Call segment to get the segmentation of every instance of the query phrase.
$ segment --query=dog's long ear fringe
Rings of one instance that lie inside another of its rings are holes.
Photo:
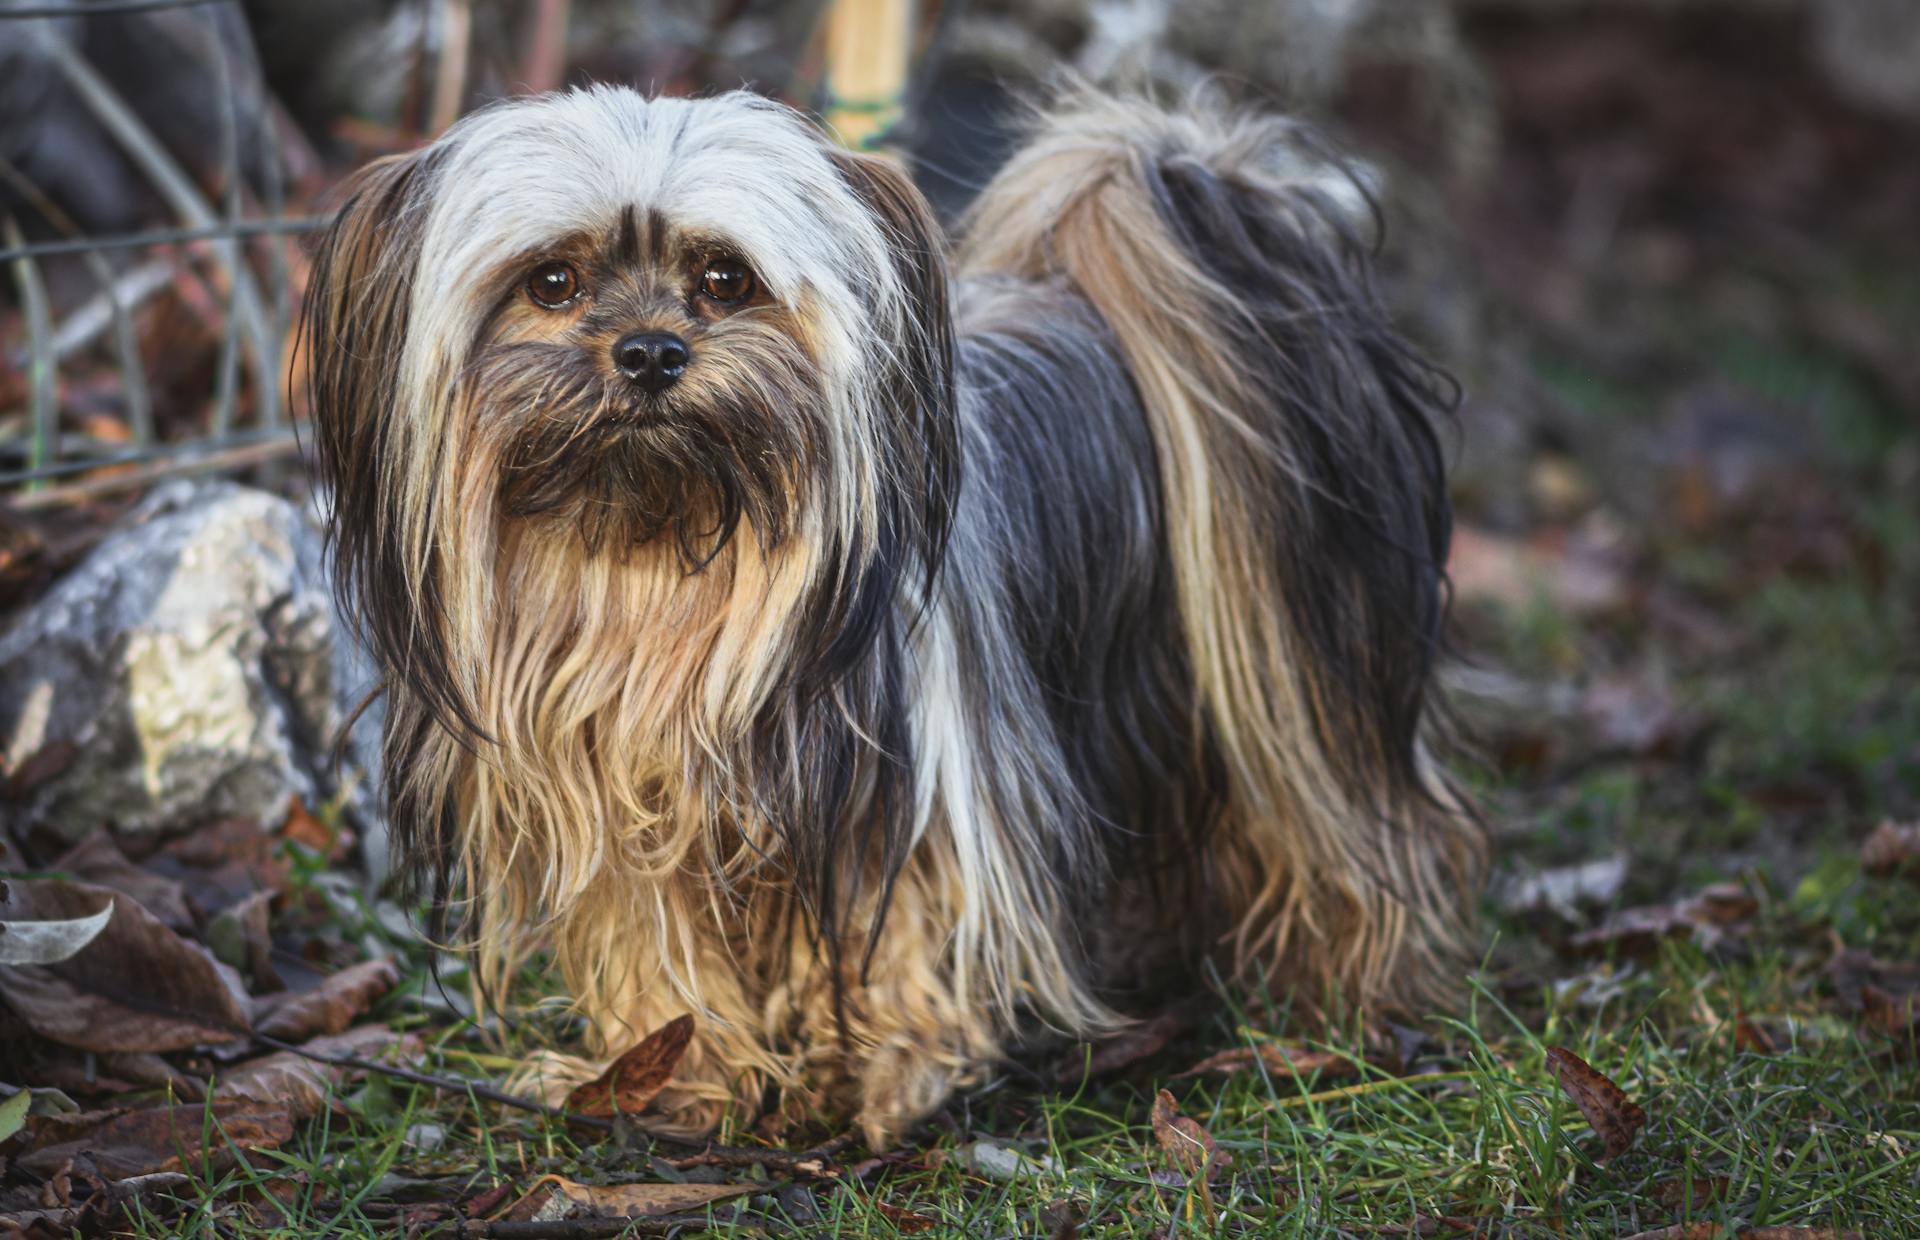
[[[439,574],[409,548],[407,531],[432,515],[405,511],[407,493],[398,480],[414,458],[401,439],[402,400],[399,374],[406,345],[419,241],[437,156],[430,151],[376,161],[348,181],[343,204],[315,254],[301,330],[310,355],[309,379],[318,473],[330,492],[329,534],[332,569],[348,618],[381,667],[384,687],[405,690],[388,698],[383,787],[396,844],[411,886],[431,893],[436,937],[445,930],[454,842],[453,807],[441,796],[424,794],[411,769],[434,726],[467,745],[485,739],[453,676],[444,641],[447,619]]]
[[[846,983],[842,943],[866,939],[859,972],[864,976],[909,846],[915,805],[906,644],[920,609],[902,607],[902,601],[929,600],[943,562],[960,471],[955,399],[953,320],[945,246],[930,208],[905,173],[884,159],[835,150],[829,156],[886,236],[893,265],[891,291],[879,300],[875,333],[886,347],[869,382],[873,448],[879,455],[872,527],[839,533],[829,548],[836,587],[822,592],[801,631],[814,647],[797,657],[792,699],[770,713],[758,747],[759,786],[803,788],[803,804],[778,807],[801,893],[833,968],[836,988]],[[873,909],[867,926],[847,926],[852,911],[863,904]],[[796,782],[786,774],[797,767],[806,773]]]
[[[1237,114],[1208,98],[1174,110],[1071,91],[974,206],[962,269],[1071,280],[1096,306],[1121,344],[1153,430],[1167,499],[1170,548],[1203,718],[1195,720],[1196,746],[1217,745],[1228,773],[1231,828],[1221,835],[1220,881],[1244,885],[1231,903],[1246,910],[1235,939],[1242,964],[1281,969],[1309,998],[1332,986],[1361,1002],[1410,1002],[1435,989],[1463,935],[1468,876],[1479,863],[1480,839],[1428,753],[1428,687],[1441,640],[1450,514],[1435,423],[1454,403],[1452,383],[1396,334],[1368,279],[1367,248],[1352,220],[1368,204],[1353,180],[1314,157],[1287,121]]]
[[[302,328],[311,350],[309,380],[320,475],[330,490],[333,567],[341,596],[384,671],[429,705],[453,734],[472,739],[483,734],[452,675],[442,638],[446,616],[438,575],[419,572],[405,532],[431,516],[399,510],[409,492],[394,480],[410,464],[408,448],[399,440],[404,398],[399,381],[414,290],[416,259],[437,155],[432,151],[385,158],[367,166],[348,182],[346,199],[315,253]]]

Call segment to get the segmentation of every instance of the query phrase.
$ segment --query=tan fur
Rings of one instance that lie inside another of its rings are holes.
[[[1242,387],[1237,359],[1224,349],[1216,325],[1236,314],[1236,302],[1169,239],[1144,192],[1149,162],[1177,152],[1245,185],[1277,190],[1309,170],[1286,165],[1277,120],[1222,110],[1201,99],[1178,111],[1081,91],[1051,115],[982,194],[970,213],[959,263],[962,273],[1069,278],[1098,308],[1119,339],[1151,415],[1169,505],[1181,610],[1202,691],[1199,704],[1228,760],[1232,790],[1215,873],[1237,924],[1230,943],[1238,967],[1312,1002],[1335,996],[1368,1007],[1402,1007],[1443,993],[1463,942],[1469,886],[1460,879],[1479,868],[1479,835],[1464,814],[1425,803],[1392,807],[1419,828],[1396,831],[1351,803],[1324,744],[1324,711],[1303,675],[1304,660],[1273,602],[1287,586],[1274,576],[1272,541],[1289,537],[1245,503],[1265,496],[1290,470],[1252,423],[1260,398]]]

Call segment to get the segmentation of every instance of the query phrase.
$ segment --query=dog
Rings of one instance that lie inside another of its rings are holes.
[[[416,153],[378,160],[354,176],[312,266],[306,317],[316,454],[329,508],[337,589],[384,675],[383,789],[404,871],[470,944],[490,995],[537,949],[548,951],[584,1021],[584,1056],[552,1055],[563,1088],[684,1012],[697,1034],[660,1106],[662,1129],[697,1133],[773,1094],[856,1120],[878,1149],[1035,1036],[1102,1034],[1212,970],[1286,995],[1296,1011],[1405,1009],[1457,981],[1483,845],[1472,811],[1442,767],[1433,680],[1442,649],[1450,518],[1440,428],[1456,400],[1452,382],[1396,331],[1371,285],[1372,198],[1298,123],[1197,98],[1168,105],[1071,86],[1034,112],[1025,139],[949,240],[909,178],[886,158],[843,150],[798,111],[746,92],[683,100],[601,86],[489,106]]]

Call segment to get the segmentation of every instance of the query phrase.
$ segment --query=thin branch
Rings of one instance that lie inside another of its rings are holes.
[[[805,1151],[793,1152],[768,1148],[711,1146],[699,1153],[683,1158],[667,1161],[675,1170],[684,1170],[704,1166],[735,1168],[761,1165],[770,1171],[802,1176],[831,1177],[840,1173],[830,1160],[855,1142],[857,1134],[849,1130]]]
[[[91,249],[82,254],[82,260],[101,287],[101,293],[89,306],[105,305],[104,315],[95,315],[103,328],[109,325],[114,329],[114,344],[119,357],[127,419],[137,446],[146,447],[153,441],[151,401],[131,311],[121,297],[118,276],[102,254]],[[34,182],[5,158],[0,156],[0,177],[50,224],[71,237],[83,231],[67,212],[45,195]],[[73,349],[68,343],[73,316],[68,316],[48,341],[55,366]]]
[[[4,507],[17,511],[28,511],[84,502],[172,478],[254,466],[297,454],[300,445],[290,431],[216,451],[165,457],[143,468],[31,492],[5,500]],[[84,468],[104,468],[116,462],[111,459],[86,463]]]
[[[218,227],[217,216],[192,181],[171,158],[143,122],[91,63],[51,25],[34,26],[37,44],[86,103],[96,117],[189,225],[204,228]],[[225,241],[215,247],[229,268],[235,314],[243,323],[257,378],[257,399],[264,419],[270,424],[277,415],[279,370],[276,358],[279,339],[269,324],[256,286],[235,241]]]
[[[454,1236],[462,1240],[595,1240],[599,1238],[648,1235],[693,1234],[711,1228],[713,1220],[704,1215],[680,1215],[657,1218],[633,1217],[516,1221],[461,1220],[454,1224]],[[734,1225],[751,1224],[757,1221],[735,1218]]]
[[[616,1121],[612,1118],[577,1115],[549,1105],[498,1090],[484,1084],[463,1079],[437,1076],[352,1055],[334,1055],[317,1052],[255,1032],[254,1039],[267,1046],[327,1065],[373,1072],[445,1092],[473,1095],[509,1107],[528,1111],[551,1118],[608,1131],[614,1129]]]
[[[49,344],[51,333],[51,315],[46,290],[36,265],[30,258],[13,262],[12,268],[22,305],[28,339],[28,366],[31,400],[31,434],[29,464],[33,467],[43,466],[57,451],[58,429],[55,396],[55,360]],[[0,223],[8,245],[16,245],[21,239],[19,226],[9,214]]]
[[[118,248],[138,248],[199,241],[217,241],[252,236],[311,232],[324,228],[332,222],[332,216],[300,216],[281,219],[240,220],[206,226],[154,230],[96,238],[77,238],[11,246],[0,250],[0,262],[23,258],[47,257]]]
[[[377,1073],[444,1092],[473,1095],[508,1107],[603,1131],[611,1131],[623,1123],[655,1143],[675,1144],[695,1152],[668,1163],[678,1171],[699,1166],[742,1167],[761,1165],[771,1171],[822,1178],[839,1175],[829,1160],[855,1142],[857,1134],[849,1130],[805,1151],[796,1152],[760,1147],[733,1147],[709,1145],[651,1131],[628,1117],[613,1118],[577,1114],[463,1079],[437,1076],[357,1056],[320,1053],[256,1033],[253,1038],[264,1045],[327,1065]]]
[[[0,3],[0,20],[127,14],[231,2],[231,0],[93,0],[85,5],[32,5],[10,6]]]

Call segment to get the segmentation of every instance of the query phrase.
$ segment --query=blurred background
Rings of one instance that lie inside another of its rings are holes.
[[[1059,71],[1177,88],[1216,78],[1244,99],[1313,116],[1377,174],[1385,216],[1384,281],[1409,330],[1462,377],[1466,395],[1453,434],[1460,527],[1453,563],[1462,661],[1448,687],[1480,743],[1480,774],[1509,871],[1631,855],[1630,890],[1757,869],[1794,891],[1878,817],[1912,817],[1920,803],[1920,549],[1920,5],[1907,0],[1087,0],[789,3],[760,0],[116,0],[63,4],[4,2],[0,17],[0,621],[16,630],[1,659],[44,661],[44,594],[167,479],[231,476],[300,500],[307,485],[297,431],[305,412],[295,328],[311,242],[339,178],[372,156],[413,147],[488,99],[599,79],[675,93],[749,86],[826,114],[851,141],[901,150],[944,216],[956,219],[1010,144],[1013,101]],[[7,700],[9,777],[34,831],[75,815],[77,770],[46,757],[51,734],[15,693]],[[151,789],[99,813],[164,826]]]

